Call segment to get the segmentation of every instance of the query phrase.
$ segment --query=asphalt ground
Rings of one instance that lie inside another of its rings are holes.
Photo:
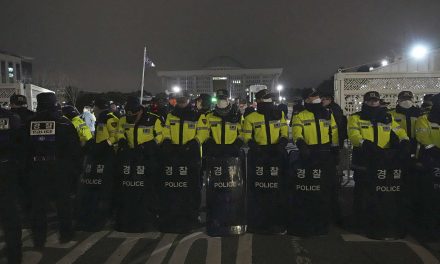
[[[123,233],[107,230],[95,233],[77,232],[74,241],[64,244],[59,244],[57,235],[54,231],[50,232],[46,246],[42,251],[35,251],[32,246],[29,229],[23,229],[23,263],[159,263],[296,263],[300,264],[309,263],[390,263],[402,264],[409,263],[440,263],[438,259],[440,255],[440,243],[434,243],[422,245],[409,236],[402,240],[386,241],[371,240],[336,227],[332,227],[329,234],[325,236],[306,238],[300,238],[287,235],[279,235],[273,236],[267,235],[249,234],[233,237],[208,237],[202,229],[186,234],[167,234],[156,232],[135,234]],[[0,263],[6,263],[5,258],[1,258]]]

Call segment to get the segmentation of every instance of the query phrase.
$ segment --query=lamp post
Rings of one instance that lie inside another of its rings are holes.
[[[279,91],[279,99],[280,103],[282,99],[281,95],[281,91],[283,90],[283,85],[279,84],[277,86],[278,93]]]

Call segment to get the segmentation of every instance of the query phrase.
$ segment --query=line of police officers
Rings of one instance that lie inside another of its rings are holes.
[[[272,100],[273,95],[266,89],[256,93],[257,109],[243,118],[236,107],[228,99],[228,92],[220,89],[217,93],[217,103],[214,110],[198,112],[191,107],[189,97],[182,93],[177,99],[176,107],[167,115],[166,120],[144,108],[136,98],[128,98],[125,116],[119,119],[107,109],[103,100],[96,100],[95,111],[97,116],[96,135],[92,135],[74,107],[68,106],[61,110],[53,93],[42,93],[37,96],[37,112],[31,115],[25,108],[26,97],[16,95],[11,98],[11,111],[0,109],[0,164],[2,173],[0,180],[0,214],[7,244],[7,255],[10,263],[19,263],[21,258],[21,228],[17,208],[17,188],[19,180],[26,183],[21,186],[29,196],[24,204],[31,208],[31,224],[35,248],[41,248],[45,245],[47,231],[46,210],[50,200],[56,201],[61,242],[69,241],[73,238],[71,194],[77,192],[75,187],[80,173],[82,155],[94,148],[94,155],[113,157],[116,150],[140,148],[147,151],[143,155],[157,156],[155,161],[174,155],[187,155],[189,162],[200,162],[202,144],[204,155],[219,155],[230,151],[230,155],[237,155],[244,144],[250,146],[250,152],[257,156],[264,152],[283,153],[288,142],[288,126],[283,112],[277,109]],[[354,208],[359,221],[363,221],[366,213],[364,204],[365,186],[369,176],[365,170],[379,160],[374,158],[389,148],[397,149],[401,168],[405,167],[412,158],[414,164],[432,166],[432,162],[440,161],[440,95],[431,97],[432,109],[422,112],[414,106],[412,93],[404,91],[398,95],[398,105],[394,111],[389,112],[381,106],[379,92],[369,92],[365,94],[361,111],[348,117],[348,137],[354,146],[353,161],[355,172]],[[326,182],[330,188],[332,206],[337,207],[339,181],[334,170],[341,146],[338,131],[346,129],[337,125],[333,113],[322,105],[319,94],[313,89],[304,89],[303,93],[304,105],[293,114],[291,122],[293,141],[299,149],[300,162],[328,170]],[[172,205],[158,210],[168,224],[178,223],[182,215],[166,213],[173,210]],[[200,198],[197,194],[194,200],[182,202],[191,204],[188,219],[197,222]],[[161,174],[156,165],[155,173]],[[158,156],[159,151],[165,155]],[[332,208],[334,213],[339,210]]]

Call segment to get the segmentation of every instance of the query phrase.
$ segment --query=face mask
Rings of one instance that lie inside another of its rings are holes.
[[[222,109],[226,108],[229,104],[228,100],[219,100],[217,103],[217,107],[221,109]]]
[[[413,102],[409,100],[404,100],[406,101],[399,102],[399,106],[405,109],[408,109],[412,107],[413,106]]]
[[[320,104],[321,103],[321,99],[319,98],[315,99],[312,101],[312,104]]]

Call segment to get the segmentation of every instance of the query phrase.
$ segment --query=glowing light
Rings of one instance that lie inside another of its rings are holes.
[[[181,90],[182,89],[178,86],[174,86],[173,85],[172,90],[174,93],[179,93]]]
[[[422,45],[415,45],[411,50],[410,55],[415,59],[421,59],[425,58],[428,53],[428,48],[426,46]]]

